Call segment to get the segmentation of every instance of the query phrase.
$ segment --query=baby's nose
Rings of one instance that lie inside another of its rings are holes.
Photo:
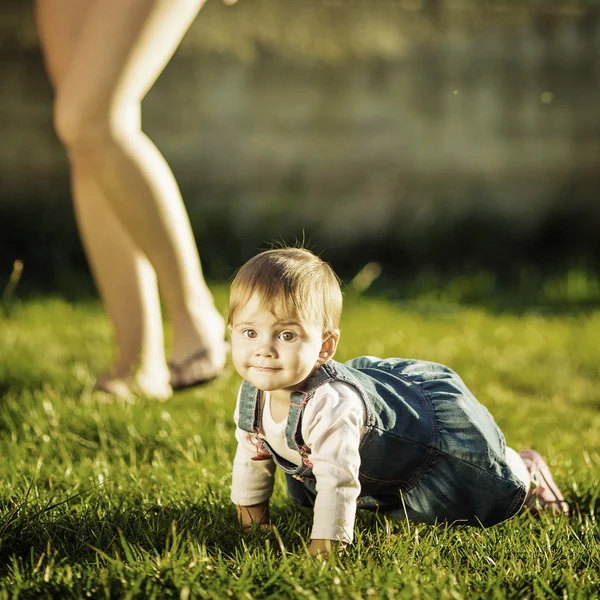
[[[276,352],[273,344],[268,342],[263,342],[257,346],[256,351],[257,355],[264,356],[273,356]]]

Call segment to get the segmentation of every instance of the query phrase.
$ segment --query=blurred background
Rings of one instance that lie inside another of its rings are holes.
[[[227,279],[244,260],[274,240],[303,241],[330,261],[346,281],[354,277],[367,263],[378,263],[387,281],[432,281],[481,273],[526,285],[578,269],[597,274],[600,257],[600,2],[557,2],[457,0],[242,0],[232,9],[210,0],[143,104],[144,129],[166,156],[181,186],[208,279]],[[41,60],[31,1],[1,0],[0,15],[0,291],[7,282],[16,259],[24,261],[22,288],[72,295],[93,289],[72,212],[66,157],[52,128],[51,91]]]

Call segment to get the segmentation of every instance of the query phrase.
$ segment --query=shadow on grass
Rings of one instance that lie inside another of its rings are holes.
[[[218,555],[231,557],[270,546],[276,552],[302,552],[304,543],[310,536],[311,510],[286,504],[273,507],[272,516],[275,531],[253,530],[244,534],[236,522],[234,506],[223,495],[209,494],[197,503],[184,506],[143,505],[131,496],[113,494],[99,497],[92,492],[90,497],[83,491],[70,499],[35,507],[25,500],[0,502],[0,578],[19,557],[35,559],[51,552],[59,560],[88,564],[98,562],[155,560],[168,555],[172,558],[175,546],[184,554],[200,549],[210,556]],[[571,516],[567,518],[575,527],[588,515],[594,520],[600,517],[600,485],[567,497],[571,507]],[[357,524],[361,536],[388,529],[384,516],[366,511],[358,511]],[[404,520],[392,526],[392,530],[404,527]],[[544,527],[544,516],[538,527]]]
[[[0,406],[2,406],[5,399],[11,394],[20,395],[26,392],[34,392],[43,389],[44,385],[47,385],[48,380],[37,377],[35,373],[32,372],[21,376],[8,375],[0,376]]]
[[[261,549],[267,544],[274,548],[300,550],[302,546],[302,539],[308,539],[310,520],[301,511],[291,507],[274,511],[273,520],[277,534],[257,529],[244,533],[236,522],[235,509],[228,501],[209,498],[199,504],[183,507],[134,505],[131,498],[121,497],[83,503],[64,501],[53,507],[32,507],[25,501],[18,503],[3,501],[0,506],[0,578],[15,559],[39,557],[50,552],[59,560],[88,564],[100,560],[104,562],[161,557],[172,552],[174,543],[190,548],[202,548],[210,555],[232,556],[242,554],[250,548]]]
[[[16,507],[3,516],[4,522],[0,530],[0,564],[6,565],[12,556],[38,556],[51,547],[60,559],[65,557],[78,562],[94,561],[98,554],[113,557],[123,555],[122,540],[143,551],[160,555],[167,549],[174,526],[179,531],[185,531],[188,539],[204,544],[208,548],[234,549],[236,541],[234,515],[231,509],[209,510],[201,506],[194,507],[183,510],[150,508],[121,504],[115,506],[112,500],[98,504],[73,505],[70,510],[60,509],[50,510]]]
[[[51,549],[56,558],[81,563],[115,559],[126,560],[134,555],[139,559],[147,555],[159,557],[173,549],[174,537],[180,537],[183,545],[205,548],[209,555],[234,556],[252,549],[258,550],[268,545],[280,551],[302,551],[305,541],[309,540],[313,511],[287,504],[271,508],[274,531],[267,531],[257,528],[244,533],[237,523],[234,507],[227,498],[210,493],[198,503],[184,506],[143,505],[131,496],[108,494],[101,497],[93,490],[85,490],[65,499],[34,506],[28,499],[32,486],[23,499],[0,501],[0,577],[4,574],[12,560],[17,557],[39,557]],[[382,518],[372,513],[359,514],[358,522],[364,530],[374,530],[382,527]]]

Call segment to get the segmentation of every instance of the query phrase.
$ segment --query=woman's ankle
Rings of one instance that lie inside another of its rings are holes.
[[[187,361],[192,357],[204,352],[206,356],[204,360],[213,366],[222,368],[225,364],[227,353],[225,338],[225,320],[214,308],[209,318],[205,315],[192,319],[180,320],[173,324],[173,345],[169,363],[179,365]]]

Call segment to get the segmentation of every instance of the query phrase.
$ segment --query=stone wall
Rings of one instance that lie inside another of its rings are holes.
[[[471,265],[510,270],[515,261],[551,264],[593,260],[600,257],[600,17],[591,9],[532,10],[498,5],[485,9],[470,3],[369,2],[286,2],[252,1],[226,10],[214,0],[202,12],[177,54],[143,103],[145,129],[166,155],[180,183],[208,272],[221,276],[270,239],[305,236],[350,270],[372,258],[399,272],[429,264],[451,269]],[[35,265],[53,258],[50,270],[82,264],[70,209],[67,167],[63,151],[52,133],[50,91],[39,57],[31,12],[14,5],[0,30],[0,176],[1,264],[20,254]]]

